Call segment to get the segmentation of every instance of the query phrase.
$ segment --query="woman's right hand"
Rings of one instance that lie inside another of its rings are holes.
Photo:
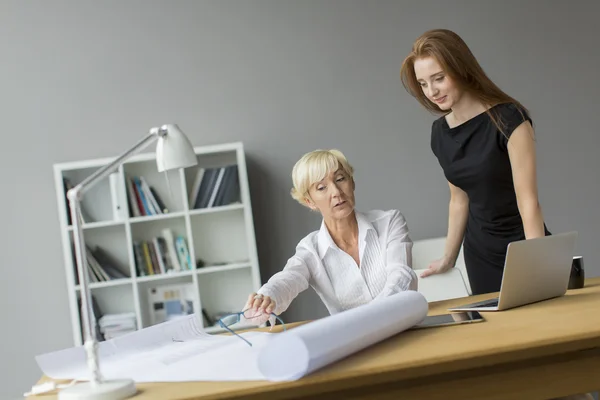
[[[244,317],[254,323],[261,324],[269,320],[273,320],[271,314],[275,308],[276,305],[274,300],[268,296],[264,296],[256,293],[251,293],[248,298],[243,310],[244,310]]]
[[[427,269],[421,273],[421,277],[425,278],[426,277],[431,275],[443,273],[447,271],[454,266],[452,262],[444,257],[442,258],[431,262]]]

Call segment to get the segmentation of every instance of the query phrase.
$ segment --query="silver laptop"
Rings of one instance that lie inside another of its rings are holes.
[[[569,232],[532,239],[512,242],[508,245],[499,297],[492,299],[450,308],[449,311],[500,311],[564,295],[567,290],[575,247],[577,232]]]

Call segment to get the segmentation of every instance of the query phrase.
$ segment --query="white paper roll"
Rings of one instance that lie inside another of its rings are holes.
[[[367,347],[410,328],[419,323],[426,317],[428,310],[428,302],[421,293],[414,291],[406,291],[330,316],[326,317],[279,334],[258,354],[258,368],[265,379],[272,381],[295,380]]]

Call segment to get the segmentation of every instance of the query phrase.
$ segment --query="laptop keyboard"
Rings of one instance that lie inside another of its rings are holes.
[[[474,303],[475,306],[480,307],[493,307],[498,306],[499,300],[499,298],[494,298],[496,299],[485,300],[480,302]]]
[[[485,307],[494,307],[498,306],[499,298],[493,298],[495,299],[491,299],[473,303],[464,305],[461,305],[461,308]]]

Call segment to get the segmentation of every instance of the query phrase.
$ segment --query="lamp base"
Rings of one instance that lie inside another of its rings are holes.
[[[76,399],[85,400],[119,400],[128,398],[136,394],[137,390],[133,380],[123,379],[111,380],[104,381],[94,386],[92,386],[90,382],[84,382],[68,387],[58,392],[58,400],[72,400]]]

